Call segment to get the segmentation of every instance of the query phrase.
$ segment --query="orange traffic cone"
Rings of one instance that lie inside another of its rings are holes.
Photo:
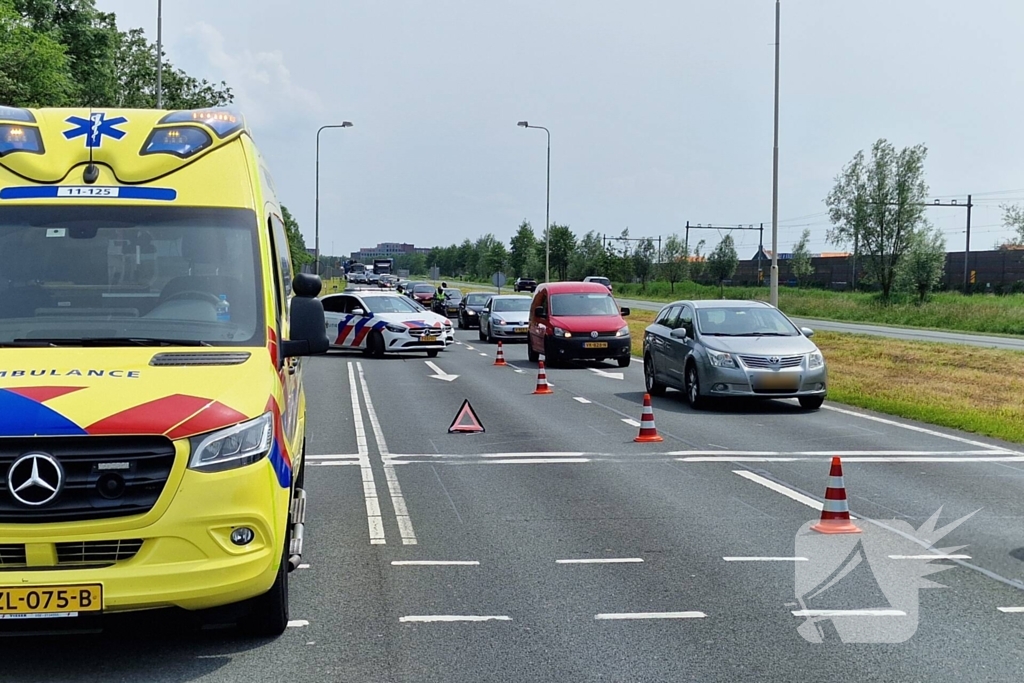
[[[638,436],[633,440],[636,442],[662,442],[663,438],[658,433],[655,424],[652,405],[650,395],[645,393],[643,404],[643,409],[640,428]]]
[[[849,510],[843,477],[841,461],[839,457],[832,457],[829,481],[826,491],[820,522],[810,528],[816,531],[827,534],[852,533],[861,533],[861,530],[852,523]]]
[[[504,358],[503,351],[502,341],[498,340],[497,352],[495,361],[493,365],[498,366],[506,366],[507,364]]]
[[[533,394],[552,394],[554,393],[548,384],[547,381],[544,362],[541,358],[539,362],[537,383],[536,388]]]

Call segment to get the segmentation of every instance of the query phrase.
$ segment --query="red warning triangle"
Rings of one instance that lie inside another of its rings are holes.
[[[463,403],[457,415],[448,430],[449,433],[482,433],[486,430],[475,413],[467,398]]]

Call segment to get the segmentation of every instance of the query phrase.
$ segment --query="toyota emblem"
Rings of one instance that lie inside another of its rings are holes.
[[[774,365],[778,365],[780,362],[780,358],[777,356],[773,356],[769,358],[770,363]]]
[[[60,493],[64,483],[64,471],[59,462],[50,455],[42,453],[28,453],[18,458],[11,466],[7,475],[8,489],[14,499],[26,506],[37,507],[51,503]]]
[[[589,335],[593,338],[597,338],[599,335],[600,334],[596,331],[592,331]]]

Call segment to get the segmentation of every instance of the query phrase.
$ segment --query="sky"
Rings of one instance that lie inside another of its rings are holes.
[[[297,216],[309,247],[314,245],[316,131],[321,125],[352,121],[353,128],[323,131],[320,147],[320,251],[339,255],[384,241],[443,246],[490,232],[507,241],[525,218],[541,235],[545,221],[546,139],[544,132],[515,126],[522,120],[551,129],[551,220],[576,231],[636,237],[682,235],[686,225],[765,225],[766,248],[771,242],[774,45],[773,0],[387,0],[163,0],[164,45],[169,61],[196,76],[229,83],[272,170],[282,202]],[[1011,232],[1002,227],[1000,203],[1024,200],[1024,139],[1020,123],[1024,102],[1023,3],[992,0],[861,0],[854,2],[783,0],[781,33],[779,251],[788,252],[806,227],[812,252],[837,250],[825,240],[829,224],[824,200],[844,164],[881,137],[900,147],[923,143],[929,148],[925,174],[933,197],[962,202],[973,192],[972,249],[988,249]],[[143,27],[155,41],[157,0],[96,0],[98,8],[116,13],[120,28]],[[963,250],[966,210],[935,208],[927,212],[952,251]],[[732,231],[742,257],[757,250],[757,231]],[[726,231],[692,232],[713,247]]]

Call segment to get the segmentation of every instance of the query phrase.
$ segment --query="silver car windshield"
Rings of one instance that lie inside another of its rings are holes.
[[[495,299],[493,306],[494,312],[524,312],[530,309],[531,299]]]
[[[422,311],[422,307],[416,306],[407,298],[396,296],[362,296],[364,302],[369,308],[370,312],[381,314],[382,313],[409,313]]]
[[[801,333],[776,309],[766,308],[722,308],[697,309],[698,328],[701,334],[711,336],[797,336]]]
[[[4,207],[0,224],[0,345],[42,343],[65,345],[157,345],[171,343],[225,345],[261,345],[266,342],[257,236],[258,221],[253,211],[238,209],[204,209],[183,207],[75,206]]]

